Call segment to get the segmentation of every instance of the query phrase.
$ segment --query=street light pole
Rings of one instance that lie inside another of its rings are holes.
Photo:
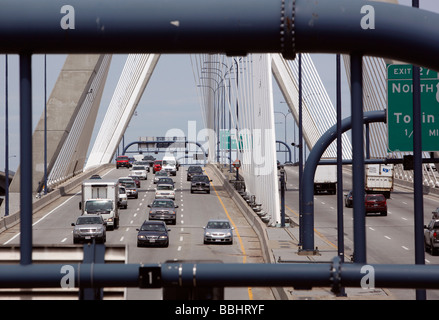
[[[284,141],[287,145],[287,124],[286,119],[289,114],[292,114],[290,109],[289,108],[287,113],[285,113],[278,111],[274,111],[274,113],[278,113],[283,115],[284,117]],[[284,163],[288,162],[287,161],[287,156],[285,151]]]

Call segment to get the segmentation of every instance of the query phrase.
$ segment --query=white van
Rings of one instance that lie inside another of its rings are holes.
[[[162,162],[162,170],[167,172],[171,175],[176,176],[178,168],[178,166],[176,158],[173,156],[164,156]]]

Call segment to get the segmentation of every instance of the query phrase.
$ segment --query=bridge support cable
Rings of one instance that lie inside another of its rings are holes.
[[[81,171],[85,160],[88,145],[82,142],[90,139],[102,90],[109,64],[109,59],[104,59],[104,55],[85,55],[68,55],[54,88],[47,102],[47,133],[49,131],[47,149],[47,162],[48,184],[52,185],[68,178],[76,172]],[[33,165],[32,190],[35,192],[43,186],[44,180],[44,155],[42,151],[32,153]],[[33,144],[36,149],[44,145],[44,124],[45,116],[44,111],[32,136]],[[22,169],[20,165],[10,186],[10,192],[20,192],[19,178]],[[79,133],[84,140],[78,145],[78,137]]]
[[[156,65],[159,59],[160,55],[150,54],[130,54],[128,57],[108,108],[93,146],[85,166],[85,170],[104,164],[110,163],[135,110]]]
[[[303,90],[302,107],[303,125],[303,134],[304,140],[310,150],[323,133],[336,123],[336,117],[335,108],[333,105],[309,54],[304,53],[302,56],[302,67],[303,73],[302,82]],[[299,115],[298,90],[299,86],[298,79],[298,63],[297,59],[292,61],[286,60],[280,55],[273,53],[273,74],[294,118],[297,124],[299,121]],[[352,148],[351,143],[347,135],[343,133],[342,137],[343,147],[343,159],[351,159],[352,155]],[[333,158],[337,157],[336,147],[334,142],[327,150],[324,157]]]
[[[63,144],[50,173],[48,177],[48,187],[55,185],[83,171],[84,166],[87,156],[88,149],[100,104],[112,57],[111,55],[101,55],[102,63],[96,71],[96,75],[93,80],[88,90],[84,93],[85,97],[68,136]]]
[[[239,172],[246,185],[246,191],[251,194],[267,213],[267,222],[274,225],[280,224],[280,210],[276,164],[276,144],[274,126],[274,112],[272,96],[271,56],[267,55],[252,54],[245,57],[236,58],[219,55],[205,55],[200,58],[192,58],[196,62],[194,70],[197,85],[200,89],[202,105],[212,140],[209,144],[209,161],[224,167],[228,166],[230,160],[238,160],[242,163]]]

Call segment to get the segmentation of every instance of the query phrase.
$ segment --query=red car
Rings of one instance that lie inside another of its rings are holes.
[[[375,212],[379,212],[382,216],[387,216],[387,204],[385,196],[382,194],[366,194],[365,197],[365,210],[366,214],[368,213]]]
[[[119,169],[119,167],[125,167],[129,168],[131,166],[129,161],[129,157],[125,155],[121,155],[116,158],[116,168]]]
[[[153,173],[160,171],[162,168],[162,160],[155,160],[153,166]]]

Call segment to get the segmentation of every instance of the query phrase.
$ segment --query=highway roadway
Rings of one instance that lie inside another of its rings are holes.
[[[415,259],[414,226],[414,197],[413,190],[396,186],[388,202],[388,216],[382,216],[369,214],[366,219],[367,262],[373,264],[414,264]],[[314,197],[314,213],[315,235],[324,239],[327,246],[318,249],[333,251],[335,257],[337,253],[337,196],[321,194]],[[298,190],[299,186],[298,171],[298,166],[285,166],[287,176],[286,207],[286,214],[298,218]],[[344,216],[344,228],[345,256],[347,261],[353,253],[353,209],[345,207],[343,202]],[[432,216],[431,212],[439,206],[439,197],[430,195],[424,195],[424,224],[428,224]],[[415,299],[415,290],[390,289],[390,292],[398,299]],[[350,169],[343,171],[343,193],[347,193],[352,187],[352,175]],[[425,256],[425,264],[439,264],[439,256],[432,256],[426,251]],[[439,300],[439,290],[427,290],[427,299]]]
[[[120,227],[113,231],[107,231],[107,244],[125,244],[128,251],[128,263],[162,263],[169,260],[220,260],[225,263],[263,263],[259,240],[253,230],[228,196],[218,185],[218,178],[207,168],[206,172],[212,180],[211,194],[199,193],[190,194],[190,182],[186,181],[186,167],[181,167],[177,174],[173,179],[176,184],[176,203],[180,206],[177,210],[177,225],[169,225],[170,230],[170,244],[168,248],[136,247],[137,228],[147,219],[148,206],[154,198],[153,174],[149,172],[147,180],[142,180],[138,199],[128,199],[128,209],[121,209],[120,218]],[[33,241],[34,245],[49,245],[72,244],[73,240],[71,223],[80,215],[79,204],[81,197],[79,188],[48,206],[43,210],[34,214]],[[203,244],[203,227],[210,218],[225,218],[230,220],[235,228],[233,245]],[[269,288],[225,288],[225,300],[273,300],[274,296]],[[128,288],[125,295],[128,300],[140,299],[157,300],[162,299],[162,289],[148,289]],[[0,234],[0,244],[18,244],[20,239],[18,226]],[[122,168],[118,169],[114,168],[100,175],[106,179],[116,179],[120,177],[129,175],[129,169]]]

